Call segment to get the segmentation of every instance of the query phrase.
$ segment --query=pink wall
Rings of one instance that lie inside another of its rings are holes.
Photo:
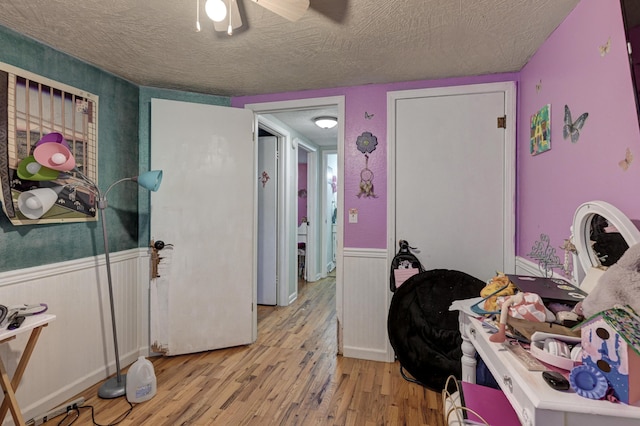
[[[303,189],[307,190],[307,163],[298,163],[298,219],[297,225],[301,225],[303,217],[307,217],[307,197],[301,198],[299,190]]]
[[[359,248],[386,248],[387,170],[386,145],[387,129],[387,92],[391,91],[438,87],[517,80],[517,74],[510,73],[464,78],[409,82],[380,85],[372,85],[316,90],[232,98],[232,107],[242,107],[248,103],[254,103],[336,96],[345,96],[345,127],[344,186],[343,203],[345,215],[343,219],[344,227],[344,247]],[[356,148],[357,137],[366,131],[377,137],[378,146],[369,156],[368,168],[374,172],[373,186],[376,198],[358,197],[361,171],[365,165],[364,155]],[[357,224],[348,223],[347,213],[350,208],[357,208],[359,213]],[[374,116],[370,119],[365,119],[365,112]]]
[[[601,200],[611,203],[633,219],[640,219],[640,134],[626,49],[621,11],[618,1],[583,0],[539,49],[520,73],[519,97],[517,162],[518,200],[517,253],[525,258],[542,232],[549,235],[551,244],[562,258],[563,251],[558,248],[569,235],[569,230],[576,208],[586,201]],[[529,154],[529,117],[546,104],[551,104],[551,150],[535,156]],[[577,143],[563,139],[564,104],[569,106],[574,120],[585,111],[589,113]],[[617,163],[624,159],[627,147],[638,158],[625,173]],[[604,46],[610,38],[610,52],[602,57],[600,46]]]

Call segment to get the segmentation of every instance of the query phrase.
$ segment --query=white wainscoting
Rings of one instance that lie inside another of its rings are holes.
[[[537,264],[527,259],[522,257],[516,256],[516,264],[515,262],[516,270],[516,274],[520,274],[524,275],[544,277],[543,273]],[[551,277],[574,281],[570,278],[568,278],[554,272]]]
[[[355,249],[345,248],[343,252],[343,319],[342,329],[343,347],[343,355],[348,357],[387,362],[393,362],[394,358],[393,351],[389,342],[387,331],[387,320],[388,310],[392,294],[389,290],[389,271],[387,250],[379,249]]]
[[[49,308],[48,313],[56,315],[56,319],[44,329],[36,346],[16,395],[26,421],[46,412],[107,377],[115,372],[115,364],[108,289],[104,256],[99,256],[32,268],[12,271],[0,274],[0,304],[10,307],[16,305],[46,303]],[[122,370],[133,362],[140,355],[148,356],[148,328],[149,253],[145,248],[110,254],[119,349]],[[12,377],[28,337],[27,332],[14,340],[0,345],[0,355]]]

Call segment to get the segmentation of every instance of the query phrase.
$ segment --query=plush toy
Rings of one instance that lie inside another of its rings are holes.
[[[626,250],[617,262],[609,267],[602,275],[599,279],[597,285],[581,303],[582,314],[587,318],[598,313],[612,308],[616,305],[630,305],[636,312],[640,312],[640,244],[636,244]]]
[[[491,279],[481,291],[479,295],[485,299],[484,306],[484,310],[490,312],[494,312],[499,310],[497,299],[501,296],[507,296],[515,294],[517,289],[515,285],[511,282],[507,276],[500,272],[498,272],[496,276]]]

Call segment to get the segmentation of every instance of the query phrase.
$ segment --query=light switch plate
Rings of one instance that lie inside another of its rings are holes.
[[[358,223],[358,209],[352,208],[350,209],[349,210],[349,223]]]

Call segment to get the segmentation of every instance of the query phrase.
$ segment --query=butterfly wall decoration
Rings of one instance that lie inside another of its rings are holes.
[[[365,118],[369,120],[373,118],[375,114],[371,113],[370,115],[366,110],[364,114]]]
[[[540,78],[539,83],[536,84],[536,92],[539,93],[541,91],[542,87],[542,81]]]
[[[633,160],[633,156],[629,148],[626,148],[625,158],[618,163],[620,167],[621,167],[623,171],[627,171]]]
[[[566,139],[570,138],[572,143],[576,143],[578,140],[580,135],[580,131],[584,125],[589,113],[586,112],[582,114],[574,121],[572,119],[571,113],[568,105],[565,105],[564,121],[563,132],[563,138]]]
[[[611,37],[609,37],[609,38],[605,44],[600,46],[599,47],[600,55],[604,57],[606,55],[609,53],[611,44]]]

